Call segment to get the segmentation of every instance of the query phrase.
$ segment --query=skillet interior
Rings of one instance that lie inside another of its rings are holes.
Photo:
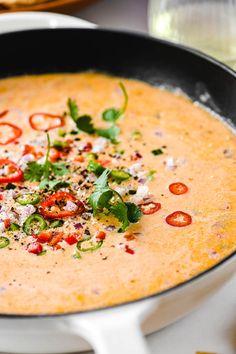
[[[207,91],[211,98],[206,104],[222,115],[232,119],[236,124],[236,102],[234,98],[236,91],[236,74],[232,71],[202,55],[196,55],[194,51],[186,50],[178,46],[148,38],[144,36],[101,30],[59,29],[57,30],[46,30],[26,31],[1,35],[0,42],[2,53],[0,60],[0,77],[24,74],[58,72],[75,72],[93,69],[110,73],[115,75],[136,78],[154,84],[180,88],[193,99],[199,99],[199,95]]]

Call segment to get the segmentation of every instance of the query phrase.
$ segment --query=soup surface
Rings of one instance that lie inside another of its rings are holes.
[[[116,304],[147,296],[179,284],[214,265],[236,249],[236,190],[235,186],[236,136],[221,121],[183,96],[159,89],[142,82],[86,72],[79,74],[62,74],[8,78],[0,81],[0,232],[0,313],[39,314],[84,310]]]

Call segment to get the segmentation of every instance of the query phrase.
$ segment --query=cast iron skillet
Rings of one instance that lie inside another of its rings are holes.
[[[77,72],[91,69],[125,77],[139,79],[155,85],[164,85],[171,88],[179,88],[191,98],[198,101],[205,97],[204,104],[231,121],[236,124],[236,73],[222,64],[203,54],[165,41],[155,39],[142,35],[98,29],[52,29],[48,30],[38,30],[24,31],[0,35],[0,46],[1,50],[0,61],[0,79],[14,75],[61,72]],[[236,255],[236,251],[227,258],[231,258]],[[172,290],[170,289],[158,294],[160,295]],[[210,269],[203,273],[208,273]],[[218,264],[223,263],[225,259]]]

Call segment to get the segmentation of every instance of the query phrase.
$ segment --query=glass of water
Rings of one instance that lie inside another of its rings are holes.
[[[200,50],[214,57],[235,69],[236,69],[236,0],[149,0],[149,30],[151,35],[186,45]]]

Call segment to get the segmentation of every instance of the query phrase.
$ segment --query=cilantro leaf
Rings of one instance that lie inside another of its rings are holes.
[[[108,177],[110,173],[110,170],[108,169],[106,169],[102,174],[95,182],[96,190],[103,190],[103,189],[108,187]]]
[[[59,163],[51,163],[50,166],[51,170],[55,176],[62,176],[66,174],[68,174],[69,171],[68,170],[65,164],[61,162],[57,162]]]
[[[72,118],[75,123],[76,123],[79,117],[79,112],[78,114],[79,110],[78,107],[75,101],[70,98],[69,98],[67,102],[67,105],[69,109],[69,114],[71,118]]]
[[[83,115],[77,119],[76,124],[78,129],[89,134],[94,134],[96,131],[92,122],[92,120],[91,116],[87,115]]]
[[[56,190],[57,190],[61,188],[69,186],[69,183],[64,181],[55,180],[51,180],[43,179],[39,185],[40,190],[41,189]]]
[[[110,108],[105,110],[102,115],[103,120],[106,121],[114,123],[119,119],[122,114],[126,111],[128,103],[128,95],[124,85],[122,82],[119,82],[119,85],[122,91],[124,98],[124,102],[122,107],[120,108],[122,109]]]
[[[101,129],[96,129],[96,132],[98,135],[108,139],[109,140],[114,144],[116,144],[118,143],[117,138],[120,132],[120,129],[116,126],[113,125],[113,126],[104,129],[100,128]]]
[[[128,209],[125,203],[121,202],[119,202],[110,207],[110,211],[122,224],[122,226],[120,230],[122,232],[126,230],[126,229],[129,225],[128,213]]]
[[[73,121],[75,122],[78,129],[89,134],[93,134],[95,133],[95,129],[92,122],[92,118],[88,115],[79,116],[79,111],[78,106],[76,102],[70,98],[69,98],[67,102],[67,105],[69,110],[69,114]]]
[[[56,189],[70,185],[66,182],[53,180],[49,180],[49,177],[62,176],[68,173],[68,170],[64,163],[51,163],[49,160],[50,146],[51,146],[49,134],[47,132],[47,143],[48,141],[46,157],[44,164],[40,164],[34,161],[28,163],[27,167],[24,172],[24,176],[25,180],[32,182],[34,181],[41,182],[39,186],[40,189]]]
[[[140,218],[142,214],[138,206],[137,207],[134,203],[124,202],[121,196],[114,190],[109,187],[108,182],[108,178],[111,171],[106,169],[98,179],[95,183],[95,190],[89,198],[89,202],[93,210],[94,215],[104,212],[104,210],[110,213],[116,217],[122,224],[120,231],[124,232],[129,225],[130,222],[133,223],[137,222]]]
[[[111,108],[106,110],[102,113],[102,117],[104,121],[112,122],[116,122],[119,118],[121,115],[121,114],[120,110],[118,110],[114,108]]]
[[[44,172],[43,165],[36,163],[38,162],[33,161],[28,163],[26,168],[24,171],[24,179],[27,181],[31,182],[36,181],[40,181],[42,177]]]
[[[140,219],[142,215],[141,209],[135,204],[134,203],[126,202],[125,205],[126,203],[127,210],[127,214],[129,222],[133,223],[137,223]]]
[[[108,188],[100,191],[99,190],[94,192],[89,198],[89,202],[93,210],[93,214],[95,215],[104,211],[104,207],[105,208],[109,210],[109,202],[113,196],[113,191]]]

